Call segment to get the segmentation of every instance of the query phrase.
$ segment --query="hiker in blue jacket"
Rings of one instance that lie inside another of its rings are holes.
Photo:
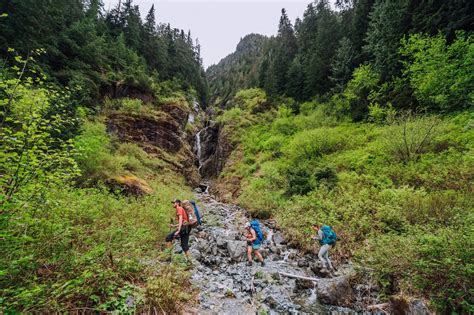
[[[329,250],[335,245],[337,238],[336,234],[332,228],[324,224],[321,228],[316,224],[311,227],[317,233],[314,239],[319,241],[321,246],[318,255],[319,259],[322,263],[323,269],[322,271],[326,271],[333,272],[334,270],[333,266],[329,257]]]
[[[245,227],[247,232],[246,236],[247,242],[247,249],[248,265],[251,266],[253,262],[252,251],[254,251],[256,256],[261,263],[262,266],[266,266],[265,265],[263,257],[260,252],[261,245],[263,241],[263,235],[261,231],[257,220],[252,220],[251,222],[247,223]]]

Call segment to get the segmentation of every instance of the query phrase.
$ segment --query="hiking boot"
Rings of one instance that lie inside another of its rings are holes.
[[[262,268],[263,267],[265,266],[265,262],[263,260],[261,263]]]
[[[253,262],[249,262],[251,261],[247,262],[247,266],[252,266],[253,264]]]

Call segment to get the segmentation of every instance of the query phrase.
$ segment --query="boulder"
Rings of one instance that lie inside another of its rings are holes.
[[[199,250],[195,249],[191,249],[190,252],[193,258],[194,257],[196,260],[200,261],[202,258],[201,252]]]
[[[298,267],[307,267],[309,266],[309,262],[305,259],[299,259],[297,263]]]
[[[349,277],[345,276],[341,276],[336,278],[324,279],[320,279],[317,284],[317,296],[321,303],[325,304],[342,306],[349,305],[352,299],[353,295],[352,288],[350,284]]]
[[[285,245],[287,243],[284,238],[282,234],[280,233],[274,233],[273,238],[275,244],[278,245]]]
[[[217,238],[216,243],[218,247],[223,249],[227,247],[227,240],[226,240],[222,238]]]
[[[301,279],[297,278],[295,281],[295,292],[309,289],[313,289],[315,286],[315,282],[310,280],[305,279]]]
[[[394,314],[399,314],[422,315],[426,315],[433,314],[429,310],[425,302],[418,299],[414,299],[410,300],[404,297],[396,296],[390,297],[390,302],[391,312]]]
[[[421,300],[415,299],[416,300],[411,300],[409,304],[409,313],[415,315],[427,315],[431,314],[425,302]]]
[[[227,250],[231,259],[235,261],[240,261],[244,255],[246,251],[246,242],[244,241],[228,241],[227,244]]]
[[[323,268],[322,264],[318,259],[317,261],[312,263],[309,265],[311,270],[316,276],[321,277],[328,277],[330,276],[330,272],[325,268]]]
[[[131,174],[126,175],[116,176],[108,180],[108,184],[112,187],[120,189],[127,194],[132,195],[139,196],[151,194],[153,190],[145,180],[139,178]]]

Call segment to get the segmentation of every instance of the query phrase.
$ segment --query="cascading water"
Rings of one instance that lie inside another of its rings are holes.
[[[202,166],[202,157],[201,140],[201,136],[200,136],[202,131],[205,130],[205,129],[206,128],[202,129],[196,134],[195,139],[195,147],[196,155],[198,162],[198,170],[199,172]]]
[[[190,113],[188,118],[188,122],[190,123],[194,123],[195,121],[195,117],[198,115],[199,111],[199,104],[195,99],[193,102],[193,109]]]

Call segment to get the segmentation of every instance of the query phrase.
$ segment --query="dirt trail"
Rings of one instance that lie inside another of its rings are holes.
[[[363,310],[358,305],[367,305],[367,298],[371,304],[378,303],[374,295],[360,294],[350,281],[353,270],[349,265],[340,267],[334,278],[322,277],[320,264],[314,255],[306,255],[287,245],[279,231],[275,229],[271,221],[260,222],[269,230],[269,239],[265,241],[263,252],[267,264],[263,267],[255,261],[253,266],[246,266],[246,243],[243,234],[244,223],[248,222],[247,211],[234,205],[220,203],[207,194],[197,194],[203,206],[206,223],[193,231],[191,238],[191,252],[195,261],[195,270],[192,281],[200,290],[198,307],[195,312],[201,314],[301,314],[327,313],[342,314],[350,314]],[[300,280],[283,276],[279,272],[319,279],[317,281]],[[351,305],[350,309],[337,305]]]

